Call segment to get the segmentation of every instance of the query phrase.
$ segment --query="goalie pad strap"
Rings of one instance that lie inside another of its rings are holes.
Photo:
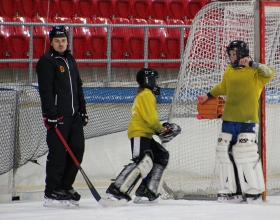
[[[242,191],[244,193],[249,194],[253,194],[253,195],[262,193],[265,189],[263,172],[260,157],[258,153],[258,146],[255,142],[256,134],[252,133],[240,133],[238,136],[237,143],[233,147],[233,156],[238,170],[238,174]]]
[[[220,193],[236,193],[237,188],[233,164],[230,159],[229,155],[229,151],[230,143],[232,136],[231,134],[222,132],[219,136],[218,141],[218,143],[216,149],[216,154],[220,162],[220,179],[222,190],[218,192]]]
[[[165,167],[159,164],[154,164],[153,168],[151,172],[151,177],[148,182],[148,187],[154,194],[158,195],[160,192],[164,181],[165,171]]]

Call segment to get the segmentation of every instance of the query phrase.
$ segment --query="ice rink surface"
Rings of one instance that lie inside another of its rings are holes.
[[[280,196],[268,196],[266,201],[254,204],[239,204],[219,203],[215,201],[178,200],[161,200],[156,204],[135,204],[131,202],[126,206],[120,207],[103,207],[92,197],[88,197],[80,199],[80,206],[71,206],[67,208],[48,208],[43,206],[43,201],[41,200],[32,201],[28,200],[22,201],[13,201],[6,203],[0,203],[0,219],[3,220],[26,220],[77,220],[184,220],[188,219],[197,220],[203,219],[212,220],[244,220],[273,220],[280,219]]]

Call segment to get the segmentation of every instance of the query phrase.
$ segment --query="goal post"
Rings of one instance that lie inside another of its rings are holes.
[[[178,82],[175,90],[169,115],[169,121],[179,124],[183,132],[171,142],[166,144],[171,156],[163,189],[163,198],[183,199],[215,198],[220,187],[219,174],[219,164],[216,157],[215,150],[218,135],[221,131],[222,119],[206,119],[200,120],[196,119],[196,113],[197,95],[209,92],[221,79],[225,68],[228,64],[228,56],[226,52],[227,45],[234,40],[243,40],[248,44],[251,57],[255,60],[275,68],[275,76],[267,85],[262,95],[261,104],[260,132],[261,140],[260,145],[267,190],[263,197],[265,201],[266,193],[271,196],[280,190],[280,152],[277,141],[277,137],[280,132],[279,124],[280,118],[280,86],[278,76],[280,68],[280,2],[256,1],[236,1],[232,2],[214,2],[205,6],[196,16],[193,21],[178,77]]]

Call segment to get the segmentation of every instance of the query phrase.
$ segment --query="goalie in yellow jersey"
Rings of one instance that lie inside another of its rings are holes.
[[[131,143],[132,159],[133,162],[125,166],[112,184],[108,188],[106,191],[106,195],[102,198],[102,204],[105,206],[117,206],[126,205],[128,201],[130,201],[135,192],[136,197],[134,199],[134,203],[146,203],[157,202],[164,178],[164,174],[169,158],[169,152],[159,143],[153,139],[153,135],[157,134],[162,143],[168,142],[178,135],[181,131],[180,127],[173,123],[165,123],[161,124],[158,119],[158,114],[156,106],[156,100],[154,95],[160,95],[160,88],[157,83],[158,73],[155,69],[143,68],[137,73],[136,80],[139,85],[133,105],[130,112],[132,117],[128,126],[128,137]]]
[[[222,119],[222,131],[218,139],[218,143],[216,149],[216,154],[220,163],[220,173],[221,189],[218,193],[218,202],[252,202],[260,200],[261,196],[265,189],[263,173],[257,142],[258,138],[259,108],[259,99],[264,86],[274,77],[274,69],[264,64],[255,62],[250,58],[248,47],[244,41],[236,40],[230,43],[227,48],[227,52],[229,57],[230,63],[226,68],[223,76],[221,82],[211,89],[208,94],[199,95],[198,98],[204,102],[210,97],[216,97],[220,95],[225,95],[226,99]]]

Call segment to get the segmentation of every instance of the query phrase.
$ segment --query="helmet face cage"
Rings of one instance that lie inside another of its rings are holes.
[[[145,71],[144,78],[144,85],[147,87],[153,88],[154,87],[157,85],[156,79],[158,78],[158,73],[153,71]]]
[[[236,40],[230,43],[227,48],[227,53],[229,57],[230,55],[229,51],[230,52],[232,50],[236,51],[236,58],[238,59],[233,62],[235,63],[231,63],[231,66],[234,68],[242,68],[245,66],[239,65],[239,61],[241,58],[248,57],[249,55],[249,50],[247,45],[244,41]]]
[[[247,45],[244,41],[236,40],[234,41],[233,41],[228,45],[227,49],[227,53],[229,56],[229,51],[231,50],[235,50],[236,52],[237,60],[241,60],[239,59],[249,56],[249,49]]]
[[[158,72],[156,70],[147,68],[142,68],[137,74],[137,83],[138,81],[139,85],[143,85],[143,86],[152,90],[154,94],[159,95],[160,93],[160,88],[157,84],[157,80],[159,76]]]
[[[56,37],[66,37],[67,39],[67,43],[68,41],[68,32],[64,26],[62,25],[54,25],[53,27],[52,25],[52,30],[50,30],[49,35],[50,42],[52,42],[52,39]]]

